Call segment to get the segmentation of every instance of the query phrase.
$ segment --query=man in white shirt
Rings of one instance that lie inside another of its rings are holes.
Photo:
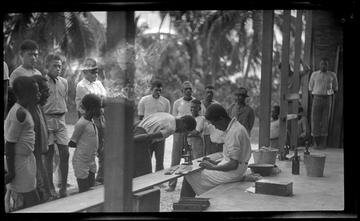
[[[194,130],[196,126],[196,122],[193,117],[187,115],[180,118],[177,118],[168,113],[162,112],[157,112],[146,117],[135,127],[134,134],[134,177],[138,177],[152,172],[151,159],[150,154],[148,150],[150,146],[154,143],[164,140],[171,135],[175,133],[184,132],[188,132]]]
[[[151,88],[152,94],[144,96],[140,100],[138,104],[138,112],[139,120],[141,120],[145,117],[149,116],[151,114],[161,112],[170,113],[170,104],[169,100],[161,95],[162,89],[162,84],[159,80],[154,80],[151,84]],[[155,152],[156,166],[156,171],[164,169],[163,163],[164,157],[165,139],[160,140],[162,141],[152,143],[149,150],[151,159],[154,152]]]
[[[219,130],[224,131],[223,159],[218,163],[211,160],[204,160],[199,164],[203,169],[185,176],[180,194],[180,197],[193,197],[196,195],[200,195],[218,185],[225,183],[240,181],[244,175],[247,169],[248,162],[251,156],[251,149],[250,140],[246,128],[237,121],[236,117],[231,119],[224,108],[218,104],[211,104],[206,111],[205,118]]]
[[[85,77],[77,84],[76,91],[76,96],[75,100],[79,115],[83,115],[84,111],[81,107],[81,101],[84,96],[88,94],[94,94],[98,96],[102,99],[103,104],[106,97],[107,93],[104,87],[101,82],[97,79],[98,71],[97,62],[91,58],[87,58],[83,64],[81,69]],[[105,120],[102,108],[102,113],[99,118],[95,117],[93,119],[98,129],[99,146],[98,151],[99,169],[96,178],[97,182],[103,183],[103,178],[104,154],[103,156],[104,150],[104,136]]]

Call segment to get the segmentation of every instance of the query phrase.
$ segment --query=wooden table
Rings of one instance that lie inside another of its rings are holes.
[[[16,211],[13,213],[70,213],[86,211],[91,210],[91,208],[99,207],[103,204],[104,200],[104,185],[99,185],[88,191],[52,201],[31,207]],[[135,194],[148,189],[154,186],[167,182],[172,179],[177,178],[184,176],[183,174],[177,174],[167,175],[163,174],[168,170],[168,168],[163,170],[137,177],[133,179],[133,194]],[[199,158],[192,161],[191,170],[189,173],[197,171],[201,169],[198,161],[203,158]],[[207,156],[213,160],[217,160],[221,158],[223,153],[219,152]],[[174,166],[170,168],[177,167]]]

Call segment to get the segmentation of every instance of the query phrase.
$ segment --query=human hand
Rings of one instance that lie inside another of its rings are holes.
[[[213,169],[215,165],[214,165],[210,162],[208,160],[204,160],[198,165],[201,167],[207,169]]]

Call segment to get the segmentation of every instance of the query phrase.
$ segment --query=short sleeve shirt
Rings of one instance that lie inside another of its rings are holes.
[[[87,120],[82,116],[75,125],[73,135],[72,133],[71,141],[76,142],[77,146],[74,153],[72,161],[74,169],[75,177],[80,179],[84,179],[88,177],[90,171],[94,173],[96,172],[96,165],[95,158],[98,147],[98,140],[97,129],[94,122]]]
[[[336,75],[334,72],[328,71],[324,73],[320,71],[315,71],[311,76],[309,82],[309,92],[310,90],[313,95],[331,95],[335,93],[333,92],[338,90],[338,83]]]
[[[47,114],[52,114],[63,113],[67,112],[67,107],[66,102],[68,91],[68,83],[66,79],[59,76],[55,79],[51,78],[52,77],[47,77],[48,81],[49,91],[50,96],[47,100],[47,102],[43,107],[44,113]]]
[[[233,118],[229,124],[227,129],[225,131],[225,136],[223,148],[223,153],[224,157],[223,161],[230,161],[230,159],[238,160],[240,162],[248,162],[251,156],[251,146],[249,137],[245,128],[245,127],[240,124],[236,119],[237,118]]]
[[[163,112],[159,112],[150,115],[144,118],[138,125],[138,127],[142,127],[148,134],[157,133],[161,131],[159,130],[166,130],[171,131],[174,133],[176,129],[176,122],[175,117],[168,113]]]
[[[151,114],[159,112],[163,112],[170,113],[170,103],[168,99],[162,96],[161,96],[157,99],[152,96],[153,95],[148,95],[141,98],[138,105],[138,115],[146,117]]]
[[[79,110],[80,104],[81,101],[84,96],[88,94],[94,94],[98,96],[103,97],[107,96],[107,94],[106,90],[102,84],[99,80],[93,81],[95,82],[90,82],[86,79],[84,78],[77,84],[76,91],[76,96],[75,100],[77,109]]]
[[[17,103],[16,102],[10,110],[5,120],[4,125],[4,129],[5,141],[15,143],[15,178],[10,182],[9,187],[16,192],[24,193],[25,192],[30,192],[36,188],[36,162],[34,154],[33,155],[35,141],[34,122],[29,111]],[[22,109],[26,114],[25,120],[22,123],[17,120],[16,114],[19,109]]]
[[[41,72],[36,69],[26,69],[21,65],[12,72],[10,76],[10,82],[9,80],[10,86],[11,88],[13,83],[13,82],[17,77],[21,76],[25,76],[30,77],[36,75],[42,75]]]

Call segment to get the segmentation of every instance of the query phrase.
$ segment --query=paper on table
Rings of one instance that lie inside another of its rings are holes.
[[[254,193],[255,193],[255,186],[251,186],[245,190],[245,192]]]

